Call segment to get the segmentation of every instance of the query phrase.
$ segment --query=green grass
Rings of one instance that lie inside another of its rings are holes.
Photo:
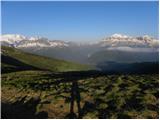
[[[2,74],[2,103],[4,100],[3,98],[7,98],[9,102],[10,100],[14,103],[21,100],[25,95],[26,97],[24,101],[29,101],[33,96],[33,98],[38,95],[41,99],[37,106],[37,111],[43,111],[47,112],[50,118],[66,118],[67,114],[69,114],[71,89],[72,82],[68,80],[75,80],[79,81],[78,85],[81,97],[81,107],[83,111],[83,118],[128,118],[136,118],[140,119],[145,118],[158,118],[159,93],[158,86],[159,79],[158,78],[158,74],[154,74],[146,75],[148,74],[136,75],[100,75],[94,76],[95,74],[88,76],[83,77],[83,74],[77,75],[73,73],[68,74],[64,73],[55,73],[44,71],[21,71],[17,72]],[[75,103],[75,112],[77,115],[77,108]],[[67,82],[62,82],[64,80]],[[60,80],[61,82],[56,82]],[[2,110],[4,109],[2,106]]]
[[[28,53],[22,51],[14,48],[2,46],[2,55],[4,55],[19,61],[20,62],[21,62],[29,66],[32,66],[36,68],[49,70],[54,71],[73,71],[88,70],[92,68],[89,66],[75,63],[62,60],[54,59],[46,57],[41,56]],[[5,68],[3,69],[7,69],[7,68],[6,64],[3,64],[3,61],[5,61],[5,59],[3,60],[2,58],[2,70],[4,66]],[[24,67],[24,66],[25,65],[21,66]],[[11,62],[12,64],[12,59]],[[15,66],[16,68],[16,65]]]

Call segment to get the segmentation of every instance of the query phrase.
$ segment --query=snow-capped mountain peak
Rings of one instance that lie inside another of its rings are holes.
[[[1,36],[1,41],[3,41],[11,43],[20,41],[26,39],[26,37],[22,35],[16,34],[6,34]]]
[[[30,37],[29,40],[34,40],[32,41],[40,39],[40,37]]]
[[[114,34],[110,37],[113,38],[117,39],[115,38],[122,38],[120,39],[124,38],[128,38],[128,36],[127,35],[117,34],[118,33]]]
[[[61,48],[66,47],[78,47],[83,49],[84,46],[85,48],[88,44],[89,46],[87,47],[96,47],[100,48],[101,47],[105,48],[114,47],[114,48],[117,47],[123,48],[121,47],[144,48],[156,48],[156,50],[159,46],[159,44],[158,40],[154,39],[151,37],[147,35],[142,36],[138,37],[133,37],[121,34],[116,34],[118,33],[114,34],[109,37],[107,37],[104,39],[102,41],[91,44],[90,43],[86,44],[82,44],[67,42],[62,41],[58,40],[48,40],[47,38],[41,37],[27,37],[22,35],[16,34],[9,34],[1,35],[1,41],[2,45],[11,46],[13,46],[18,48],[22,48],[39,47],[57,47]]]
[[[6,34],[1,36],[4,38],[13,39],[25,39],[26,37],[22,35],[16,34]]]
[[[35,47],[67,47],[68,45],[68,44],[62,41],[50,40],[47,39],[47,38],[36,36],[38,37],[27,37],[22,35],[14,34],[4,34],[6,35],[1,35],[1,44],[4,45],[9,46],[13,46],[19,48]]]
[[[144,35],[143,38],[144,39],[154,39],[152,37],[148,35]]]
[[[150,47],[154,48],[158,48],[159,44],[158,40],[154,39],[148,35],[145,35],[141,37],[133,37],[125,35],[119,34],[113,34],[112,36],[108,37],[107,37],[101,41],[99,43],[100,46],[105,47],[127,47],[138,48],[136,47],[146,48]]]

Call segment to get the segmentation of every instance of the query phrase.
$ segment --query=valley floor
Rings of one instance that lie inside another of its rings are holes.
[[[144,118],[154,118],[158,119],[159,107],[159,89],[158,85],[159,81],[159,74],[148,74],[114,75],[109,75],[105,73],[96,72],[92,71],[80,72],[74,72],[54,73],[46,71],[37,71],[35,70],[31,71],[27,70],[18,72],[4,73],[2,75],[2,96],[1,100],[2,106],[2,118],[87,118],[95,118],[133,118],[137,119]]]

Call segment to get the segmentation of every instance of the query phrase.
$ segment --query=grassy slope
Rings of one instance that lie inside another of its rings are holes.
[[[74,71],[85,70],[89,69],[89,66],[79,64],[66,61],[62,60],[53,59],[46,57],[41,56],[28,53],[21,51],[20,50],[8,47],[6,47],[2,46],[2,55],[4,55],[17,60],[21,62],[30,66],[31,66],[41,69],[45,69],[53,71]],[[8,64],[3,64],[3,59],[2,61],[2,67],[10,66],[9,64],[7,65]],[[14,67],[13,65],[12,67]]]
[[[126,118],[131,119],[154,118],[154,119],[158,118],[159,91],[158,90],[158,74],[142,75],[99,75],[99,73],[91,75],[87,74],[88,76],[82,74],[74,73],[66,76],[65,73],[57,73],[37,71],[20,71],[22,72],[8,73],[2,75],[2,116],[6,115],[6,118],[42,118],[57,118],[61,119],[67,118],[70,112],[71,96],[72,83],[67,80],[77,80],[78,87],[75,87],[74,90],[78,89],[80,93],[80,102],[81,108],[83,112],[82,118],[92,118],[96,119],[101,118],[123,119]],[[75,103],[74,108],[76,115],[77,113],[77,107]],[[37,113],[41,113],[42,116],[38,116]],[[55,81],[61,81],[59,84]],[[62,81],[66,80],[66,82],[62,82]],[[42,115],[43,110],[43,117]]]

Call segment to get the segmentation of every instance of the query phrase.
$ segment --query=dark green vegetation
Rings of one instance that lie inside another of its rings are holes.
[[[110,62],[103,62],[105,63],[100,63],[97,65],[97,69],[98,68],[102,70],[107,72],[108,73],[123,73],[127,74],[125,73],[130,74],[128,73],[133,74],[137,73],[140,74],[145,74],[143,73],[148,74],[157,73],[158,75],[159,71],[159,62],[148,62],[132,63],[126,63]]]
[[[105,72],[93,71],[90,70],[86,71],[81,71],[84,69],[89,67],[85,66],[82,66],[78,64],[57,60],[50,59],[45,57],[38,56],[22,52],[16,49],[6,47],[2,47],[2,91],[2,96],[1,100],[2,106],[2,118],[96,118],[141,118],[158,118],[159,102],[159,85],[158,87],[159,79],[159,75],[155,73],[149,74],[109,74]],[[71,71],[70,72],[71,68],[78,71]]]
[[[146,62],[154,62],[159,61],[159,54],[158,50],[157,52],[140,52],[142,51],[136,52],[131,52],[123,51],[113,50],[115,51],[107,50],[103,50],[105,51],[100,51],[93,54],[92,55],[91,57],[90,55],[89,61],[93,63],[97,63],[110,62],[110,61],[115,62],[125,63]]]

